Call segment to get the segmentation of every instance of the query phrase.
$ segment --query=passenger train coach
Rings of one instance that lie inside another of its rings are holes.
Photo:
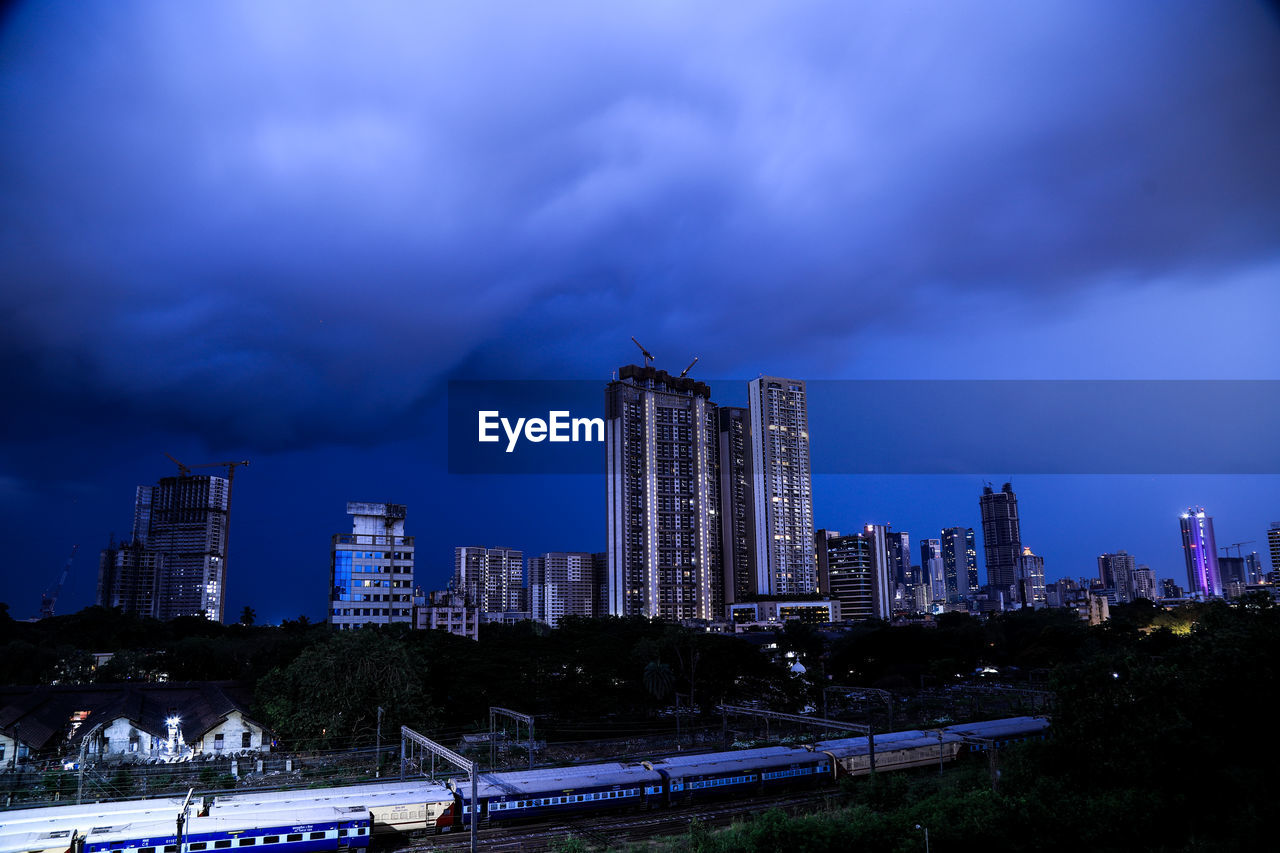
[[[607,763],[480,774],[473,804],[469,780],[389,782],[321,789],[242,793],[217,797],[191,807],[180,851],[175,824],[182,800],[166,798],[0,812],[0,853],[237,853],[247,847],[254,853],[315,853],[368,848],[371,837],[407,832],[439,832],[468,826],[473,816],[492,824],[568,817],[591,812],[667,808],[712,799],[747,798],[780,790],[829,784],[843,777],[870,774],[872,744],[867,736],[821,741],[808,746],[774,747],[673,756],[634,763]],[[875,770],[890,771],[954,761],[963,753],[1045,736],[1050,722],[1041,716],[1015,718],[875,735]]]

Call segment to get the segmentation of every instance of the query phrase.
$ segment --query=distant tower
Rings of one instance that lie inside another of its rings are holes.
[[[1137,563],[1133,556],[1122,550],[1114,553],[1104,553],[1098,557],[1098,574],[1103,587],[1114,590],[1118,602],[1130,602],[1134,597],[1133,581],[1132,577]]]
[[[1212,597],[1222,597],[1223,590],[1219,569],[1212,517],[1207,516],[1203,507],[1190,507],[1181,517],[1180,523],[1188,580],[1187,596]]]
[[[984,487],[980,502],[984,541],[984,550],[988,584],[1006,590],[1016,582],[1018,559],[1022,553],[1020,526],[1016,496],[1010,483],[1005,483],[1000,492],[994,492],[990,486]]]
[[[921,577],[916,580],[921,585],[926,586],[929,590],[928,600],[932,602],[937,601],[945,601],[947,596],[945,581],[944,562],[941,539],[921,539],[920,544],[920,563]]]
[[[606,390],[606,421],[609,613],[621,616],[640,615],[677,621],[689,619],[724,619],[724,577],[720,567],[719,426],[715,407],[707,384],[646,366],[629,365],[621,368]]]
[[[1018,561],[1017,576],[1015,587],[1015,600],[1024,607],[1041,608],[1047,606],[1047,594],[1045,582],[1044,557],[1034,554],[1029,547],[1024,547],[1023,552]]]
[[[331,539],[329,623],[336,629],[353,629],[369,624],[412,623],[415,559],[413,538],[404,535],[406,506],[383,503],[349,502],[346,508],[352,524],[351,533],[334,534]]]
[[[941,538],[944,578],[947,600],[953,603],[959,601],[968,593],[977,592],[978,586],[976,559],[975,534],[973,528],[955,527],[942,530]]]
[[[755,547],[756,591],[760,594],[780,597],[813,593],[817,588],[806,386],[803,381],[763,375],[749,382],[750,436],[752,444],[752,470],[755,507]]]
[[[721,513],[720,520],[725,604],[740,602],[756,592],[754,483],[752,471],[752,445],[750,412],[747,408],[722,406],[718,408]]]
[[[527,560],[531,617],[555,628],[565,616],[592,617],[594,609],[595,587],[593,581],[593,554],[582,552],[550,552]]]

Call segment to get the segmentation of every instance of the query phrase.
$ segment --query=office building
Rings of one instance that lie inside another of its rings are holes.
[[[1014,591],[1014,599],[1021,607],[1040,608],[1047,606],[1044,566],[1044,558],[1033,553],[1029,547],[1024,547],[1018,561],[1017,574]]]
[[[755,536],[755,511],[750,412],[748,408],[720,406],[718,412],[721,512],[720,521],[724,597],[726,605],[739,602],[756,593]]]
[[[1022,553],[1020,526],[1017,499],[1010,483],[1005,483],[1000,492],[995,492],[989,485],[984,487],[980,500],[980,506],[984,539],[984,551],[988,584],[1006,589],[1016,583],[1018,560]]]
[[[749,405],[753,479],[756,591],[760,595],[779,597],[813,593],[817,588],[806,386],[803,381],[778,377],[762,376],[749,382]]]
[[[467,602],[466,596],[455,590],[434,591],[425,596],[420,590],[414,589],[413,627],[418,630],[437,630],[478,641],[480,618],[480,610]]]
[[[160,479],[157,485],[137,487],[132,540],[118,547],[114,544],[101,554],[97,603],[106,606],[120,606],[128,611],[163,620],[193,615],[221,621],[223,617],[227,568],[226,559],[230,504],[229,480],[216,476],[184,474]]]
[[[1259,554],[1255,551],[1245,556],[1246,564],[1246,571],[1249,585],[1255,585],[1264,583],[1265,579],[1265,571],[1262,566]]]
[[[351,533],[334,534],[331,539],[329,623],[336,629],[348,630],[364,626],[413,622],[414,562],[414,538],[405,536],[404,528],[407,511],[405,506],[385,503],[348,502],[346,510],[351,517]]]
[[[876,557],[877,539],[873,525],[868,525],[868,532],[842,536],[837,531],[823,531],[823,543],[829,590],[823,590],[833,599],[839,602],[841,618],[847,620],[877,619],[888,620],[892,616],[891,605],[890,580],[887,573],[887,560]],[[883,555],[883,539],[879,544]]]
[[[978,573],[976,563],[975,535],[973,528],[953,527],[941,531],[941,539],[946,600],[952,604],[962,600],[964,596],[978,591]]]
[[[1207,515],[1203,507],[1190,507],[1181,517],[1180,524],[1188,581],[1187,593],[1188,597],[1221,597],[1223,592],[1213,527],[1213,519]]]
[[[554,627],[566,616],[593,617],[595,598],[592,554],[584,552],[548,552],[539,557],[529,557],[527,569],[531,618]]]
[[[455,565],[451,588],[463,594],[468,604],[486,614],[527,613],[523,574],[523,554],[522,550],[500,547],[461,546],[455,548]]]
[[[707,384],[645,366],[631,365],[621,368],[606,390],[606,423],[609,611],[612,615],[659,617],[675,621],[724,619],[724,579],[720,563],[719,430],[716,410]]]

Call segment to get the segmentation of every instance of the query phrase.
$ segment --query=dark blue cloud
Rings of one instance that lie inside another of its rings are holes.
[[[376,447],[430,433],[444,381],[453,376],[599,378],[633,356],[631,333],[677,370],[697,354],[709,376],[769,371],[861,379],[859,364],[909,375],[1004,376],[1021,364],[1088,378],[1147,363],[1233,365],[1273,378],[1280,345],[1252,321],[1277,307],[1274,292],[1260,286],[1280,265],[1280,30],[1265,5],[1250,3],[883,3],[602,4],[501,4],[25,3],[3,20],[0,48],[0,368],[9,379],[1,494],[20,493],[50,469],[79,484],[89,459],[174,438],[198,453],[245,455]],[[1213,328],[1188,349],[1172,329],[1196,321]],[[1092,316],[1110,318],[1112,334],[1089,339]],[[1142,301],[1163,304],[1154,327]],[[1129,316],[1141,334],[1114,334]],[[1020,352],[997,350],[1016,333]]]

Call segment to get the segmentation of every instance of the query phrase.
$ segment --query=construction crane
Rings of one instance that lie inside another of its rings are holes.
[[[1248,540],[1242,542],[1232,543],[1226,546],[1219,546],[1219,550],[1222,550],[1229,557],[1228,553],[1231,548],[1235,548],[1237,551],[1237,558],[1242,558],[1241,546],[1248,544],[1254,544],[1257,540]]]
[[[679,374],[679,377],[682,378],[686,377],[689,372],[699,360],[699,357],[695,357],[691,363]]]
[[[41,619],[53,617],[57,599],[68,577],[72,562],[80,546],[76,543],[72,549],[70,554],[66,561],[61,575],[56,585],[42,595],[40,614]]]
[[[652,366],[654,358],[650,352],[641,345],[635,337],[631,335],[631,339],[641,351],[645,359],[646,366]]]

